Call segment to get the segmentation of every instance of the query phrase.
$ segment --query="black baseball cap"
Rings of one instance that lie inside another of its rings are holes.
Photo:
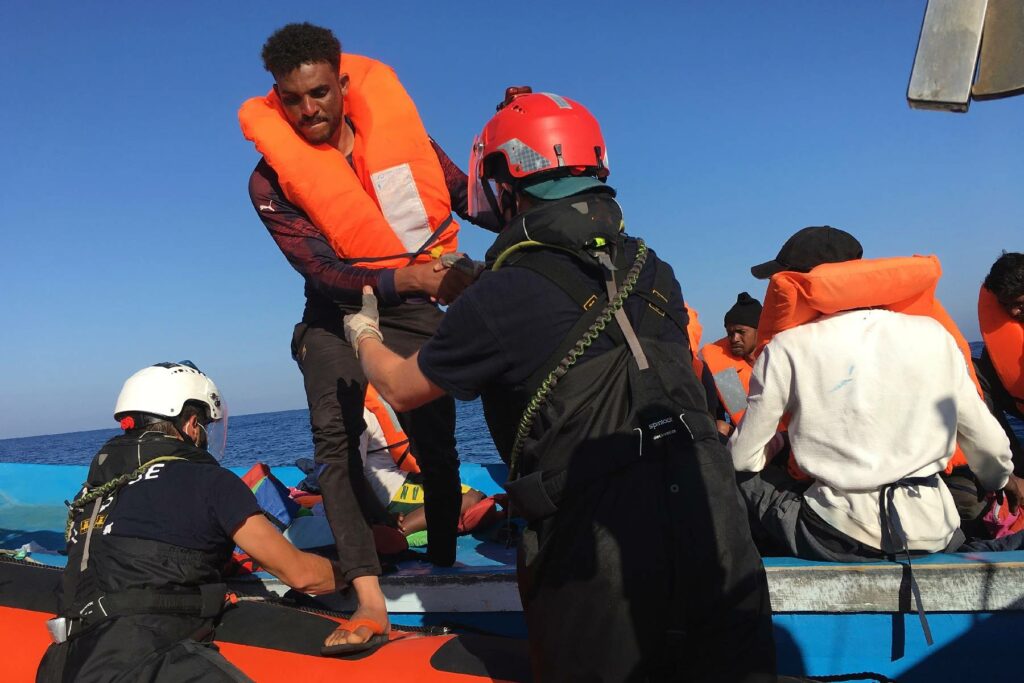
[[[826,263],[834,263],[860,259],[863,254],[863,249],[859,241],[846,231],[826,225],[807,227],[797,232],[786,241],[775,259],[752,267],[751,272],[754,277],[760,279],[767,279],[776,273],[785,271],[808,272],[817,266]]]

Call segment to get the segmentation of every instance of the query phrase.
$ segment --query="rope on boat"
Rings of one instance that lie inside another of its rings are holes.
[[[891,679],[884,675],[872,672],[860,672],[855,673],[832,675],[808,676],[803,677],[803,680],[824,683],[840,683],[848,681],[875,681],[878,683],[896,683],[895,679]]]
[[[314,615],[350,620],[354,613],[332,610],[323,606],[314,606],[305,601],[297,601],[290,598],[275,596],[240,595],[236,593],[236,601],[241,602],[261,603],[272,606],[300,611]],[[419,633],[423,633],[427,635],[446,635],[452,632],[452,628],[446,625],[440,626],[421,626],[397,625],[391,624],[392,631]]]

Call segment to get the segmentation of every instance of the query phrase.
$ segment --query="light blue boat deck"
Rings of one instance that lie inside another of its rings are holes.
[[[1024,630],[1024,552],[938,555],[914,559],[914,570],[936,644],[927,648],[912,602],[904,566],[894,563],[822,563],[789,558],[765,558],[771,594],[781,673],[823,675],[870,671],[903,681],[959,681],[995,674],[1001,677],[1017,668],[1016,635]],[[382,580],[394,624],[439,625],[517,636],[526,635],[515,579],[515,549],[485,538],[460,537],[457,566],[443,570],[415,560],[404,561]],[[16,548],[33,541],[44,547],[61,548],[66,510],[62,502],[76,493],[85,476],[86,467],[0,463],[0,548]],[[486,493],[499,492],[506,473],[503,466],[462,465],[462,481]],[[261,582],[242,582],[239,587],[284,593],[287,588],[266,574]],[[274,472],[285,484],[294,485],[303,475],[295,468],[274,468]],[[61,554],[32,553],[31,558],[59,566],[65,562]],[[352,607],[343,594],[327,602],[338,610]]]

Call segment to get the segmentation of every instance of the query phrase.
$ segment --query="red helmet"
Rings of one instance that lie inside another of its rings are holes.
[[[604,180],[609,173],[607,152],[599,124],[592,114],[576,101],[551,93],[533,93],[528,86],[507,88],[505,99],[498,107],[497,113],[485,126],[474,142],[469,163],[469,213],[475,216],[490,209],[499,215],[497,198],[501,185],[515,186],[524,179],[543,180],[568,176],[588,176]]]

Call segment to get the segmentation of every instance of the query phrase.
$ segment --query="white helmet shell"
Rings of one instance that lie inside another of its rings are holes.
[[[224,418],[225,410],[220,393],[213,381],[189,362],[177,363],[161,363],[140,370],[126,380],[117,399],[113,417],[120,420],[126,413],[140,412],[165,417],[174,417],[180,414],[187,401],[194,401],[206,405],[208,420],[215,421]]]

